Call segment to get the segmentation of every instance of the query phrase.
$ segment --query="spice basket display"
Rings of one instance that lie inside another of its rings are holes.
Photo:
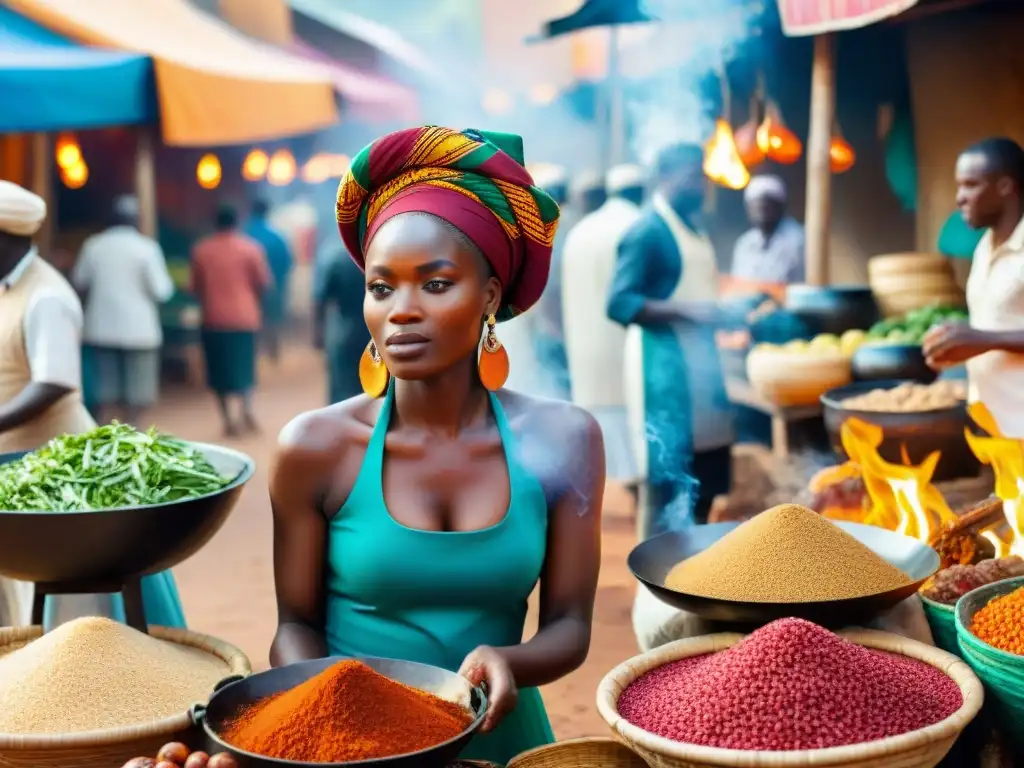
[[[626,746],[618,741],[608,738],[581,738],[561,742],[537,748],[521,754],[508,763],[507,768],[648,768],[648,763]]]
[[[833,523],[909,577],[906,584],[886,591],[855,598],[801,602],[760,602],[710,598],[678,591],[665,586],[665,579],[677,564],[706,550],[742,524],[734,522],[690,526],[685,532],[670,532],[653,537],[635,547],[628,556],[628,565],[633,575],[663,602],[708,620],[759,626],[775,619],[787,617],[804,618],[824,626],[839,627],[866,623],[915,593],[938,568],[940,558],[930,547],[911,538],[874,526],[856,523],[838,522]]]
[[[239,715],[258,702],[294,689],[345,660],[335,657],[287,665],[253,675],[220,688],[211,698],[207,705],[194,707],[192,721],[203,730],[209,753],[226,752],[235,758],[239,768],[271,768],[275,766],[307,766],[311,768],[327,768],[331,766],[358,765],[365,768],[444,768],[457,761],[458,756],[482,723],[488,707],[487,697],[482,689],[470,685],[465,678],[442,668],[412,662],[363,656],[357,660],[389,680],[463,705],[473,719],[458,735],[434,746],[405,754],[342,763],[306,762],[269,757],[242,750],[225,741],[225,735],[239,719]]]
[[[109,768],[120,765],[139,754],[154,754],[166,742],[187,738],[193,724],[191,712],[186,707],[181,713],[151,722],[132,726],[63,734],[0,734],[0,766],[7,768]],[[238,648],[216,638],[191,631],[155,626],[149,628],[150,637],[202,652],[222,661],[229,678],[238,679],[251,673],[250,661]],[[43,637],[43,628],[39,626],[0,629],[0,659],[27,646]],[[111,676],[131,674],[131,670],[110,669]]]
[[[983,686],[964,662],[941,650],[893,634],[864,630],[840,632],[841,637],[865,648],[885,651],[923,662],[939,670],[955,683],[962,695],[962,704],[953,714],[934,724],[899,735],[846,746],[788,751],[760,751],[720,748],[683,743],[655,735],[632,724],[619,714],[620,695],[638,678],[669,663],[729,649],[743,639],[742,635],[729,633],[703,636],[671,643],[629,660],[614,669],[602,680],[597,693],[598,711],[617,737],[644,758],[652,768],[782,768],[792,766],[825,766],[839,768],[934,768],[949,751],[957,737],[979,712],[983,702]]]
[[[1010,594],[1024,587],[1024,577],[1018,577],[980,587],[961,597],[956,606],[955,617],[957,635],[963,658],[982,681],[988,694],[989,709],[1006,735],[1013,743],[1014,750],[1018,756],[1024,756],[1024,656],[999,649],[980,639],[970,630],[975,614],[994,600]],[[1020,627],[1018,622],[1019,631],[1024,632],[1024,627]]]
[[[0,576],[35,583],[32,624],[42,624],[44,599],[47,594],[124,592],[127,624],[144,632],[146,626],[140,582],[142,576],[169,569],[195,554],[218,532],[235,505],[246,482],[254,475],[255,464],[249,456],[226,447],[197,443],[181,443],[201,453],[220,474],[232,480],[213,493],[172,502],[75,512],[0,510]],[[0,465],[20,459],[25,453],[0,454]]]

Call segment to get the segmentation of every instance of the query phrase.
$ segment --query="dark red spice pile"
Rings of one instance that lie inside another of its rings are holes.
[[[964,703],[958,685],[940,670],[917,660],[856,645],[812,623],[791,617],[770,623],[726,651],[682,660],[655,669],[633,682],[618,699],[619,712],[627,721],[649,732],[675,741],[722,748],[778,751],[825,748],[866,742],[912,731],[939,722],[954,713]]]

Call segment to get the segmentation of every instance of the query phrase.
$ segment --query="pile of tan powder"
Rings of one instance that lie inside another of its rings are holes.
[[[911,584],[912,579],[837,526],[814,511],[798,505],[784,504],[762,512],[720,539],[706,550],[677,564],[665,578],[665,586],[676,591],[715,599],[767,603],[803,603],[854,598],[884,592]]]
[[[186,712],[194,703],[208,701],[215,684],[231,673],[225,661],[206,652],[158,639],[108,619],[92,617],[68,622],[22,648],[0,657],[0,734],[46,734],[75,733],[147,723]]]

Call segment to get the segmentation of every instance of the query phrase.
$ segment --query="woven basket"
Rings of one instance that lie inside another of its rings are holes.
[[[0,767],[9,768],[116,768],[134,757],[155,755],[166,742],[185,740],[192,727],[191,715],[186,708],[182,713],[159,721],[128,727],[108,729],[72,734],[18,735],[0,734]],[[205,651],[225,661],[229,668],[229,676],[247,676],[252,672],[249,660],[238,648],[213,637],[186,630],[149,626],[152,637]],[[39,626],[0,629],[0,657],[21,648],[42,636],[44,630]],[[112,669],[111,674],[116,675],[118,670]]]
[[[542,747],[520,754],[507,764],[507,768],[649,768],[648,763],[630,749],[619,742],[608,738],[582,738],[560,742]]]
[[[852,630],[839,633],[845,638],[866,647],[897,653],[926,662],[948,674],[960,687],[964,700],[963,706],[946,720],[916,731],[866,743],[832,748],[783,752],[762,752],[725,749],[680,743],[647,732],[629,723],[618,714],[617,700],[631,682],[651,670],[680,659],[724,650],[742,639],[742,635],[728,633],[709,635],[671,643],[629,660],[611,671],[601,682],[597,696],[597,708],[616,736],[644,758],[652,768],[772,768],[796,766],[828,766],[832,768],[934,768],[948,752],[959,734],[979,712],[984,698],[981,683],[966,664],[952,655],[933,647],[892,634],[868,630]]]

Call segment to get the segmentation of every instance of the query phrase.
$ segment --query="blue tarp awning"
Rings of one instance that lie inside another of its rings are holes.
[[[79,46],[0,4],[0,132],[9,133],[84,129],[155,122],[157,115],[157,103],[151,59],[147,56]]]

